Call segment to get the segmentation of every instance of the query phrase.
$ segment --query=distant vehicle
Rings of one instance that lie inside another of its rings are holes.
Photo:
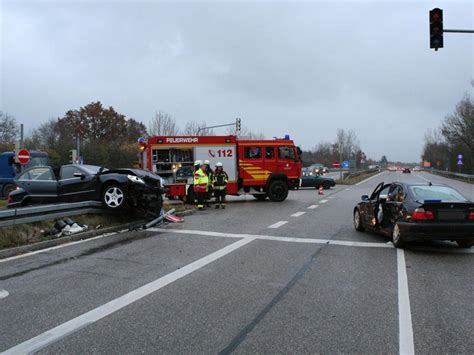
[[[0,197],[8,197],[9,193],[15,189],[16,187],[14,182],[14,178],[22,171],[35,166],[42,165],[49,165],[48,154],[45,152],[30,150],[30,161],[26,164],[22,166],[20,163],[15,162],[15,151],[10,151],[4,152],[0,154]]]
[[[389,166],[388,169],[389,172],[396,172],[397,171],[397,167],[393,166]]]
[[[313,164],[309,167],[313,174],[314,175],[320,175],[324,174],[324,166],[321,164]]]
[[[319,188],[321,185],[324,189],[328,189],[335,186],[336,184],[334,180],[335,179],[325,177],[318,175],[302,175],[300,183],[300,187],[310,187]]]
[[[370,196],[362,195],[362,201],[357,204],[353,211],[353,219],[355,230],[360,231],[367,229],[376,231],[391,237],[393,244],[398,248],[403,247],[406,242],[416,240],[451,240],[456,241],[459,247],[466,248],[471,247],[474,243],[474,204],[450,186],[444,185],[434,185],[408,184],[397,182],[385,184],[381,182],[374,190]]]
[[[411,173],[411,172],[410,168],[406,167],[402,169],[404,170],[401,172],[406,173]]]
[[[422,168],[419,166],[415,166],[413,169],[414,172],[422,171]]]
[[[65,165],[60,168],[59,174],[56,174],[50,166],[39,166],[28,169],[15,178],[15,183],[19,188],[11,192],[8,198],[8,208],[32,204],[88,201],[90,200],[101,201],[105,207],[111,210],[120,210],[128,206],[138,207],[160,211],[162,202],[162,189],[161,178],[157,175],[146,171],[135,169],[120,169],[108,170],[102,167],[90,165]]]

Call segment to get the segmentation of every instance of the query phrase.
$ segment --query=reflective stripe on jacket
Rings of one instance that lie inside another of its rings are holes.
[[[223,171],[219,173],[215,172],[213,175],[213,179],[212,183],[215,190],[225,190],[227,185],[228,180],[228,176],[226,172],[224,171]]]
[[[197,192],[205,192],[207,191],[209,179],[202,169],[198,169],[194,174],[194,191]]]

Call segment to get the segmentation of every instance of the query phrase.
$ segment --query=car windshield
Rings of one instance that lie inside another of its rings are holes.
[[[432,201],[449,202],[467,202],[467,199],[465,198],[458,192],[452,188],[447,186],[410,186],[409,188],[416,200],[424,202]]]

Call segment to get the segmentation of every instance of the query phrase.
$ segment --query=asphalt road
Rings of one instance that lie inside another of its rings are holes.
[[[451,242],[412,244],[405,250],[396,250],[386,238],[375,234],[356,232],[352,225],[352,209],[362,195],[370,193],[379,181],[448,182],[474,201],[474,186],[425,173],[406,174],[384,172],[355,186],[339,185],[320,196],[314,188],[292,191],[284,203],[260,202],[250,197],[231,198],[226,210],[209,209],[187,217],[185,223],[164,226],[147,232],[128,232],[66,245],[30,255],[0,261],[0,351],[16,354],[29,352],[78,354],[91,353],[353,353],[474,353],[474,249],[459,249]]]

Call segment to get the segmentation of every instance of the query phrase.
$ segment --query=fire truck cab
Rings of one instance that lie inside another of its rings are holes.
[[[290,189],[298,186],[301,173],[300,149],[287,137],[281,139],[267,140],[242,140],[234,136],[155,136],[149,138],[144,147],[142,158],[142,167],[159,175],[165,180],[165,186],[169,189],[168,198],[178,198],[194,201],[193,180],[193,165],[196,160],[209,160],[211,169],[214,169],[217,162],[222,162],[229,179],[226,192],[230,195],[252,194],[256,199],[263,200],[267,197],[273,201],[281,201],[285,200]]]

